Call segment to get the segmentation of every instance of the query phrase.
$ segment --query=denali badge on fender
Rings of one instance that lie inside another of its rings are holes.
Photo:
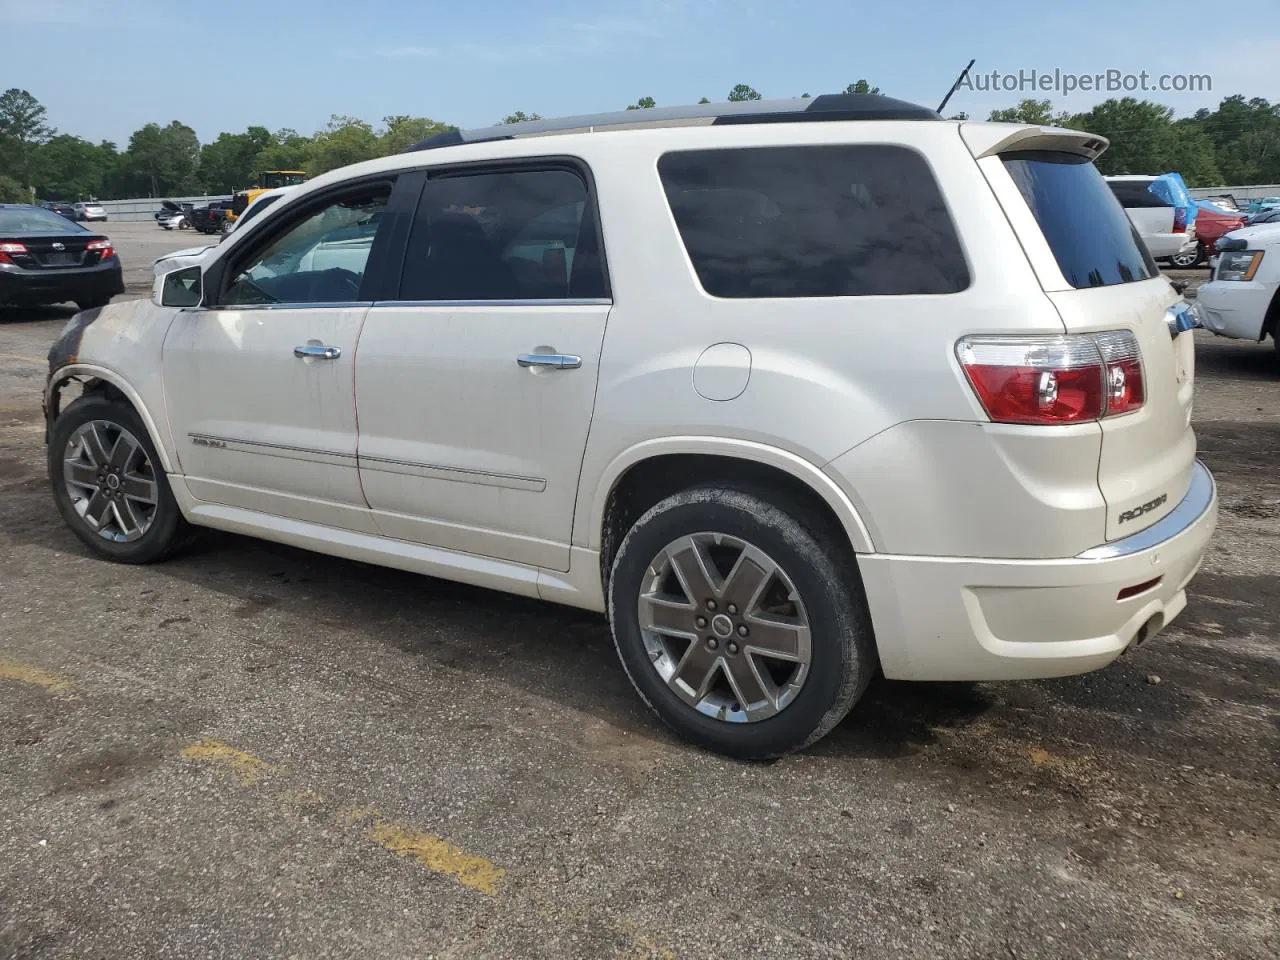
[[[1119,523],[1123,523],[1136,518],[1156,509],[1162,505],[1167,501],[1167,494],[1163,494],[1156,498],[1140,506],[1120,514]]]

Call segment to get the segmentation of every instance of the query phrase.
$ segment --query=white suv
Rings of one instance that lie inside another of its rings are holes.
[[[53,496],[73,531],[103,557],[126,562],[156,561],[178,545],[187,524],[211,527],[608,613],[621,662],[642,696],[678,733],[738,757],[770,757],[811,744],[847,713],[879,667],[889,678],[968,681],[1048,677],[1099,669],[1178,615],[1217,518],[1216,486],[1196,457],[1191,427],[1193,350],[1188,309],[1154,265],[1092,161],[1107,143],[1091,134],[1035,126],[943,121],[932,111],[880,97],[836,96],[635,112],[440,135],[409,152],[334,171],[300,186],[201,261],[158,277],[153,299],[77,314],[53,349],[46,401]],[[68,404],[62,394],[78,380],[84,395]]]
[[[1233,231],[1217,241],[1210,282],[1201,285],[1197,291],[1196,310],[1205,328],[1220,336],[1261,341],[1270,336],[1280,354],[1280,224],[1266,224]]]

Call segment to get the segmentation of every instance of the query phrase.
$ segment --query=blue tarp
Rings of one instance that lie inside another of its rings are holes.
[[[1164,174],[1156,178],[1149,188],[1151,192],[1167,203],[1185,212],[1187,226],[1191,226],[1194,222],[1199,209],[1195,200],[1189,192],[1180,174],[1173,172]]]

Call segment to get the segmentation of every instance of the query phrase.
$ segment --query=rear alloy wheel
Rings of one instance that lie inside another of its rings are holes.
[[[1204,252],[1202,247],[1198,242],[1195,248],[1192,252],[1174,254],[1170,259],[1170,262],[1173,267],[1181,269],[1188,269],[1196,266],[1204,261]]]
[[[764,759],[799,749],[823,736],[849,711],[876,669],[874,645],[856,567],[847,550],[815,534],[790,513],[745,490],[700,488],[681,492],[653,507],[636,523],[619,548],[609,585],[610,617],[620,659],[637,690],[661,718],[679,734],[709,749],[743,759]]]
[[[96,553],[118,562],[145,563],[163,558],[179,544],[186,528],[152,443],[133,409],[124,403],[109,401],[100,396],[87,396],[75,401],[56,421],[49,439],[49,471],[57,506],[74,533]]]

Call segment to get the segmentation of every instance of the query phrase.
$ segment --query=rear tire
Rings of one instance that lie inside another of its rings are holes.
[[[1202,264],[1205,260],[1205,253],[1203,245],[1197,243],[1194,253],[1184,254],[1176,254],[1170,258],[1170,262],[1173,267],[1180,269],[1189,269]]]
[[[878,666],[870,620],[856,563],[847,545],[820,531],[820,523],[802,523],[803,510],[781,510],[768,492],[701,486],[675,494],[649,509],[624,537],[613,563],[608,589],[610,621],[619,657],[639,695],[675,733],[703,747],[738,759],[767,759],[798,750],[820,739],[842,719],[864,691]]]
[[[61,413],[51,429],[48,450],[49,475],[56,505],[74,534],[97,555],[116,562],[135,564],[153,563],[166,557],[183,544],[190,529],[182,517],[153,444],[142,421],[130,405],[95,394],[78,398]]]
[[[92,309],[103,307],[110,303],[111,297],[100,297],[84,300],[79,300],[75,301],[77,308],[82,311]]]

